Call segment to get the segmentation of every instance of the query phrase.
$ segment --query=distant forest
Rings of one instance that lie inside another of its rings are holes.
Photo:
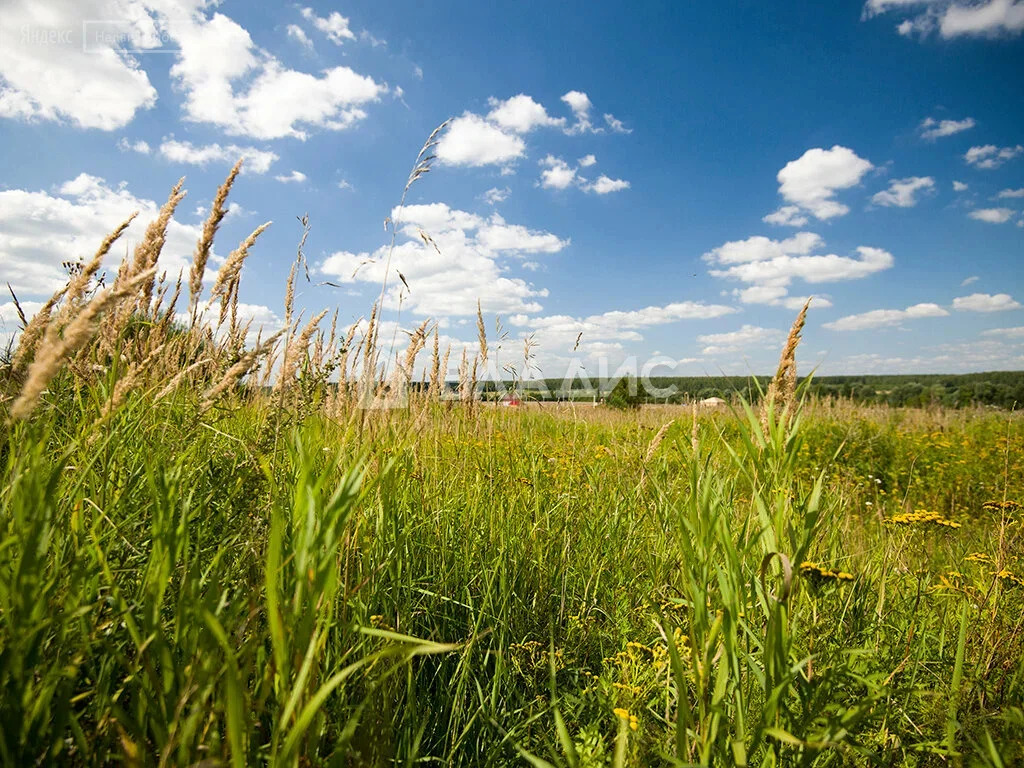
[[[955,375],[869,375],[812,377],[810,393],[814,397],[851,399],[856,402],[916,407],[928,406],[965,407],[981,405],[1007,409],[1024,407],[1024,371],[1008,372],[1001,371]],[[764,390],[770,380],[769,376],[752,377],[705,376],[701,377],[652,377],[651,383],[655,389],[655,393],[646,392],[641,382],[635,383],[636,402],[683,403],[715,397],[719,397],[731,402],[736,395],[742,395],[750,401],[758,400],[758,384]],[[567,388],[567,381],[548,379],[541,381],[524,382],[520,391],[529,399],[558,399],[589,400],[606,397],[615,385],[616,381],[601,381],[599,393],[594,382],[575,378]],[[672,388],[675,392],[668,397],[656,391]],[[484,389],[493,391],[497,388],[492,383]]]

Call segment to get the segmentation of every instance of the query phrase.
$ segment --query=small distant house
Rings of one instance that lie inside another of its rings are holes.
[[[704,408],[716,408],[724,406],[728,403],[723,399],[718,397],[711,397],[699,401],[699,405]]]
[[[520,398],[515,393],[507,392],[500,397],[499,403],[503,406],[508,407],[518,407],[522,404]]]

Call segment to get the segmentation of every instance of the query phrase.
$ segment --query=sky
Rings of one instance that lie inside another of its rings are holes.
[[[0,276],[31,312],[67,279],[63,263],[91,257],[103,237],[135,210],[141,214],[109,257],[112,270],[182,176],[188,193],[171,226],[161,263],[172,280],[188,265],[212,196],[237,158],[246,158],[210,263],[214,269],[253,229],[270,220],[242,270],[242,313],[267,330],[282,324],[285,285],[307,213],[309,280],[300,272],[296,305],[308,314],[336,308],[343,326],[367,317],[389,265],[383,328],[395,339],[429,318],[457,360],[463,346],[474,352],[479,301],[497,365],[520,363],[529,338],[534,372],[558,378],[580,367],[592,373],[628,369],[683,376],[770,373],[796,311],[812,296],[798,366],[819,375],[1024,370],[1024,0],[875,0],[825,3],[584,1],[493,3],[419,0],[275,3],[190,0],[0,0]],[[405,188],[419,150],[445,120],[426,173]],[[18,321],[9,297],[0,298],[0,334],[14,334]]]

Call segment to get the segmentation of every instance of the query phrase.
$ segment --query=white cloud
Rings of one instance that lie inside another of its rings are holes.
[[[511,193],[511,189],[507,186],[503,188],[498,188],[496,187],[489,189],[484,193],[483,198],[486,203],[490,205],[495,205],[506,200]]]
[[[998,198],[1002,199],[1009,198],[1024,198],[1024,187],[1016,189],[1005,189],[999,192]]]
[[[255,45],[247,30],[219,12],[209,18],[197,11],[190,14],[175,14],[165,19],[166,31],[179,47],[178,57],[170,72],[175,85],[183,93],[185,120],[216,125],[231,135],[242,135],[263,139],[290,137],[306,139],[309,127],[335,131],[345,129],[367,116],[363,106],[378,99],[387,90],[386,86],[343,66],[334,67],[314,75],[286,68],[280,61]],[[335,36],[343,36],[339,27],[333,27]],[[325,22],[333,25],[334,12]]]
[[[777,225],[798,227],[806,225],[809,220],[807,216],[802,213],[800,207],[795,205],[782,206],[774,212],[763,217],[762,220],[766,223]]]
[[[140,49],[158,47],[151,18],[144,12],[128,13],[138,8],[127,0],[7,0],[0,15],[0,117],[29,121],[42,120],[70,123],[78,127],[112,131],[126,126],[139,111],[149,109],[156,102],[157,92],[136,59],[108,44],[85,37],[90,28],[85,22],[92,21],[91,30],[97,29],[96,19],[120,19],[116,31],[129,35],[133,46]]]
[[[354,190],[353,186],[348,180],[342,179],[337,183],[337,187],[342,190]]]
[[[899,180],[892,180],[888,190],[884,190],[877,193],[872,197],[872,202],[879,205],[901,207],[913,207],[918,201],[917,194],[921,192],[934,190],[935,184],[933,177],[910,177]]]
[[[566,93],[561,98],[571,109],[576,120],[574,125],[566,129],[566,133],[573,134],[578,134],[593,130],[590,118],[590,112],[593,106],[592,103],[586,93],[574,90]]]
[[[108,257],[105,269],[115,268],[124,254],[125,244],[133,246],[143,239],[145,229],[158,212],[159,203],[132,195],[125,185],[111,186],[103,179],[83,173],[61,185],[54,193],[19,189],[0,191],[0,271],[11,283],[19,297],[46,296],[61,287],[68,279],[61,262],[91,259],[104,238],[133,212],[140,213]],[[187,225],[171,220],[159,265],[173,278],[182,270],[187,271],[200,230],[199,225]],[[219,263],[219,258],[213,257],[211,264]]]
[[[597,160],[595,154],[588,154],[578,160],[578,166],[583,168],[590,167],[596,164]]]
[[[478,298],[485,312],[534,313],[543,309],[537,300],[548,293],[519,278],[508,277],[509,261],[530,254],[553,254],[562,251],[570,242],[553,234],[508,223],[496,213],[486,218],[439,203],[408,206],[391,214],[399,224],[400,241],[393,251],[386,304],[390,308],[401,305],[417,314],[439,317],[453,315],[471,316],[475,313]],[[340,251],[329,256],[318,266],[321,272],[337,282],[382,284],[387,247],[381,247],[372,254]],[[397,276],[401,271],[410,287],[408,292]],[[426,232],[433,242],[427,243],[421,239],[420,230]]]
[[[702,335],[697,336],[698,343],[705,345],[701,354],[708,356],[712,355],[737,352],[752,346],[771,346],[784,337],[784,333],[780,330],[744,324],[740,329],[730,332]]]
[[[331,12],[327,17],[318,17],[312,8],[306,7],[301,10],[302,16],[313,24],[315,28],[324,34],[336,45],[342,45],[345,39],[355,40],[355,35],[349,27],[349,20],[336,11]]]
[[[134,152],[147,155],[151,153],[151,147],[146,141],[142,140],[130,141],[126,138],[122,137],[117,143],[118,148],[123,152],[133,151]]]
[[[841,331],[854,331],[899,325],[906,320],[922,318],[949,316],[948,312],[938,305],[933,303],[921,303],[908,307],[903,310],[889,310],[881,309],[842,317],[835,321],[823,324],[825,328]]]
[[[967,163],[981,169],[995,169],[1007,161],[1014,158],[1024,152],[1024,146],[1020,145],[1000,148],[994,145],[984,145],[982,146],[973,146],[965,153],[964,158]]]
[[[960,181],[954,180],[952,184],[954,191],[959,192],[966,191],[968,188],[968,184],[964,183]]]
[[[526,133],[538,127],[563,127],[566,122],[565,118],[554,118],[548,115],[544,107],[529,96],[524,94],[519,94],[504,101],[491,97],[488,102],[493,110],[487,115],[487,119],[497,124],[504,129],[511,130],[517,133]]]
[[[966,35],[992,37],[1017,34],[1024,30],[1024,3],[1019,0],[868,0],[863,11],[866,18],[892,10],[916,13],[896,26],[899,33],[906,36],[917,34],[923,38],[937,31],[944,38],[949,39]]]
[[[630,182],[622,179],[613,179],[603,174],[591,184],[584,185],[583,189],[589,192],[593,192],[596,194],[603,195],[630,188]]]
[[[978,276],[970,276],[961,281],[960,287],[964,287],[968,285],[972,284],[976,282],[980,279]]]
[[[475,114],[468,112],[453,120],[444,133],[438,145],[436,153],[440,162],[450,165],[477,167],[492,164],[504,164],[521,157],[525,154],[525,142],[518,136],[507,133]]]
[[[931,140],[956,134],[971,129],[976,125],[976,121],[970,117],[965,118],[961,120],[955,120],[947,119],[938,121],[930,117],[922,121],[919,128],[922,137]]]
[[[618,133],[632,133],[632,129],[626,127],[622,121],[617,119],[610,113],[604,114],[604,118],[607,124],[612,131]]]
[[[825,244],[818,235],[808,232],[801,232],[785,240],[777,241],[759,235],[745,240],[728,242],[703,255],[703,259],[710,264],[724,269],[710,269],[711,276],[745,283],[748,287],[735,292],[742,302],[777,305],[791,308],[801,306],[804,299],[790,296],[788,290],[794,278],[813,284],[859,279],[891,267],[894,262],[892,255],[881,249],[862,246],[857,248],[858,257],[847,257],[835,255],[810,255]],[[827,299],[816,303],[820,306],[828,306]]]
[[[1018,33],[1024,30],[1024,3],[1017,0],[991,0],[987,3],[966,5],[955,3],[947,8],[940,21],[940,31],[943,37],[950,38],[961,35],[974,35],[991,36],[1003,33]]]
[[[778,173],[779,192],[787,202],[796,205],[822,220],[847,214],[850,208],[834,199],[835,192],[858,185],[863,176],[874,167],[870,162],[856,155],[855,151],[835,144],[831,149],[813,148],[808,150],[799,158],[786,164]]]
[[[288,37],[295,40],[304,47],[310,50],[314,48],[313,42],[301,27],[295,24],[289,24],[286,29]]]
[[[1016,301],[1008,294],[1003,293],[994,295],[980,293],[976,293],[965,297],[958,297],[954,299],[953,304],[954,309],[961,311],[986,312],[992,312],[1019,309],[1022,305]]]
[[[979,209],[971,211],[968,215],[973,219],[984,222],[997,224],[1006,222],[1013,216],[1014,211],[1008,208],[988,208],[986,209]]]
[[[232,165],[240,158],[244,157],[243,173],[265,174],[278,158],[277,154],[271,151],[260,150],[253,147],[245,147],[234,145],[223,146],[217,143],[198,147],[187,141],[168,139],[162,142],[159,148],[160,155],[170,161],[204,167],[211,163],[220,163]]]
[[[1024,326],[1016,326],[1018,327],[996,328],[983,331],[982,335],[987,336],[1000,336],[1012,339],[1024,339]]]
[[[288,175],[278,175],[274,177],[277,181],[284,183],[299,183],[303,182],[308,178],[305,174],[297,170],[293,170]]]
[[[574,184],[577,180],[577,172],[562,159],[549,154],[539,163],[546,168],[541,172],[540,187],[563,190]]]

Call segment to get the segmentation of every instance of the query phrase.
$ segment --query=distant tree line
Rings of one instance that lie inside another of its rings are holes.
[[[1007,409],[1024,407],[1024,371],[956,374],[825,376],[813,377],[808,392],[814,397],[847,399],[858,403],[914,407],[942,406],[955,408],[977,406],[988,406]],[[653,392],[634,379],[628,382],[636,392],[629,397],[631,402],[683,403],[717,397],[730,401],[740,395],[752,402],[759,400],[759,393],[767,387],[770,377],[720,377],[655,377],[650,380]],[[606,400],[614,391],[616,400],[621,399],[625,390],[621,383],[627,379],[596,382],[578,378],[568,382],[551,379],[522,383],[524,396],[534,399]]]

